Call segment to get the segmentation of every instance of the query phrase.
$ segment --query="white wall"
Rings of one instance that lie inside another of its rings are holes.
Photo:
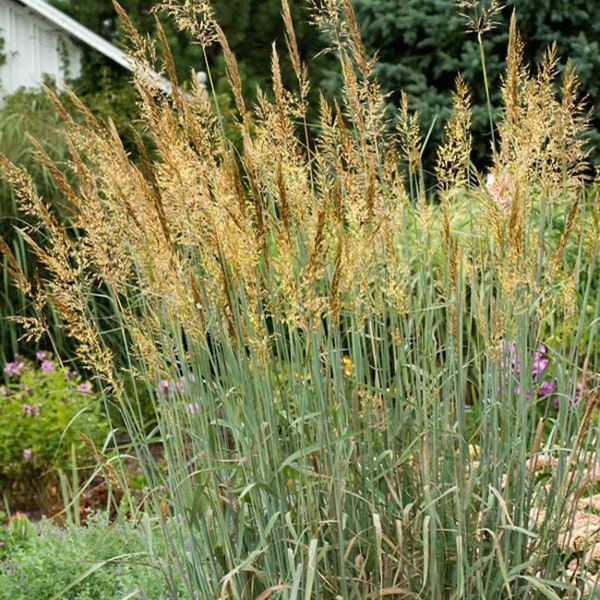
[[[12,0],[0,0],[0,34],[4,39],[4,53],[6,57],[6,64],[0,67],[0,97],[10,94],[21,87],[38,88],[46,75],[50,77],[61,87],[65,77],[77,77],[80,73],[82,51],[55,26],[33,13],[28,9]],[[63,54],[66,54],[68,73],[64,72]]]

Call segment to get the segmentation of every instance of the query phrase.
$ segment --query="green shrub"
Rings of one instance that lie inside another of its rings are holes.
[[[101,445],[108,434],[108,423],[103,415],[101,399],[93,391],[90,383],[83,381],[78,374],[54,361],[50,353],[38,352],[35,363],[19,356],[4,365],[4,374],[9,383],[0,387],[0,464],[1,480],[5,485],[13,482],[24,483],[34,481],[42,475],[54,469],[63,469],[71,466],[73,453],[80,458],[88,451],[87,463],[94,460],[78,433],[82,431]]]
[[[35,528],[29,519],[25,514],[18,513],[7,520],[5,512],[0,512],[0,559],[5,557],[10,552],[21,548],[27,545],[36,534]]]
[[[174,600],[182,592],[176,588],[170,591],[161,574],[149,565],[141,537],[142,533],[141,527],[123,519],[111,524],[104,513],[90,517],[85,527],[68,524],[61,528],[46,520],[35,525],[35,532],[24,540],[15,534],[13,524],[0,531],[0,541],[5,542],[0,548],[0,587],[3,597],[18,600],[61,598],[67,600],[113,600],[119,598],[158,600]],[[165,549],[160,537],[156,537],[154,561],[163,562],[163,568],[167,569]],[[13,517],[12,524],[15,520],[24,521],[26,517]]]

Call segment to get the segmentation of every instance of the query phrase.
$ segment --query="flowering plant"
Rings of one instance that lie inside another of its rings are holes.
[[[530,400],[534,392],[538,397],[551,396],[556,393],[557,389],[556,380],[551,376],[552,365],[548,355],[547,348],[541,343],[533,354],[531,365],[531,381],[533,385],[533,391],[530,387],[526,391],[526,398]],[[504,380],[507,381],[512,373],[518,379],[521,374],[521,358],[517,350],[515,342],[509,343],[504,341],[501,346],[502,357],[501,362],[501,370]],[[513,390],[516,395],[520,394],[520,385],[516,383]]]
[[[0,474],[12,481],[23,481],[34,475],[44,473],[52,467],[64,467],[69,463],[72,446],[79,457],[84,452],[84,444],[77,431],[82,429],[93,436],[106,434],[108,425],[101,412],[101,405],[89,382],[83,381],[77,373],[59,365],[48,352],[38,352],[34,362],[17,356],[13,362],[7,362],[3,369],[6,383],[0,386]]]

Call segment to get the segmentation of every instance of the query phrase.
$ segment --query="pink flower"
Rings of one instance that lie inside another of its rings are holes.
[[[504,174],[497,180],[494,173],[487,173],[486,182],[486,188],[491,198],[498,207],[505,211],[510,207],[514,193],[514,187],[508,175]]]
[[[0,395],[5,396],[7,396],[8,395],[8,391],[6,387],[4,386],[0,386]]]
[[[180,377],[179,381],[173,381],[164,379],[160,381],[157,387],[157,394],[165,398],[170,398],[178,393],[182,394],[186,391],[186,387],[191,383],[196,382],[194,374],[189,374]]]
[[[21,374],[21,370],[25,367],[24,362],[20,361],[13,362],[7,362],[4,368],[4,372],[10,377],[14,376],[18,376]]]
[[[76,390],[77,392],[84,393],[91,393],[91,387],[89,383],[82,383],[77,385]]]
[[[42,404],[41,403],[35,406],[30,405],[26,403],[23,403],[22,406],[23,411],[26,415],[35,417],[39,416],[40,410],[42,406]]]
[[[190,403],[188,404],[188,408],[192,413],[196,413],[196,414],[200,412],[200,406],[198,402],[193,402],[195,403]]]
[[[46,352],[42,351],[38,351],[36,354],[36,358],[40,361],[44,361],[46,357]]]
[[[158,392],[167,398],[170,397],[170,382],[167,380],[161,380],[158,385]]]
[[[70,381],[77,377],[78,373],[77,371],[65,371],[65,379],[66,381]]]
[[[41,365],[41,370],[44,372],[51,372],[53,368],[54,362],[49,360],[44,360]]]
[[[575,402],[578,402],[580,400],[582,392],[584,388],[584,385],[582,381],[578,381],[576,385],[576,393],[574,399]]]
[[[32,450],[28,448],[27,448],[23,450],[23,458],[27,461],[29,461],[31,459],[32,455]]]

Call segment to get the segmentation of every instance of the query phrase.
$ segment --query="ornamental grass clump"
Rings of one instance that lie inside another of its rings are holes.
[[[48,244],[32,244],[51,276],[46,285],[29,290],[37,303],[51,302],[63,314],[68,333],[80,342],[80,360],[94,369],[119,408],[149,485],[144,504],[169,544],[172,563],[164,576],[182,581],[188,598],[520,598],[575,598],[595,590],[591,535],[577,555],[564,536],[581,500],[596,492],[599,289],[597,184],[586,184],[585,119],[571,68],[560,78],[552,49],[534,76],[521,60],[522,44],[512,21],[503,99],[488,171],[479,173],[470,162],[470,96],[459,76],[444,141],[438,150],[436,195],[426,193],[420,161],[423,143],[417,119],[405,98],[397,123],[390,123],[349,0],[331,0],[313,5],[313,20],[329,35],[343,74],[344,88],[335,102],[321,98],[318,127],[306,123],[309,74],[299,55],[287,2],[282,2],[286,49],[298,83],[295,90],[282,85],[279,49],[272,47],[272,89],[261,91],[253,108],[246,105],[235,60],[207,2],[167,2],[161,6],[203,46],[220,45],[237,111],[235,144],[211,94],[198,87],[183,93],[159,22],[158,39],[173,92],[167,97],[143,73],[155,65],[156,50],[120,12],[139,67],[135,81],[150,147],[139,138],[135,156],[127,154],[112,123],[101,123],[75,98],[71,98],[87,120],[82,126],[53,98],[69,127],[67,138],[78,183],[73,187],[40,149],[40,160],[51,168],[71,210],[70,224],[59,221],[35,193],[26,174],[4,159],[4,175],[17,187],[23,208],[37,215]],[[114,366],[115,330],[130,358],[127,372]],[[113,312],[95,315],[91,298],[102,289]],[[153,398],[154,428],[144,419],[143,398]],[[506,342],[520,366],[507,370],[507,360]],[[151,450],[155,441],[164,449],[159,460]],[[553,393],[541,393],[546,380]],[[554,467],[539,473],[541,463]]]

